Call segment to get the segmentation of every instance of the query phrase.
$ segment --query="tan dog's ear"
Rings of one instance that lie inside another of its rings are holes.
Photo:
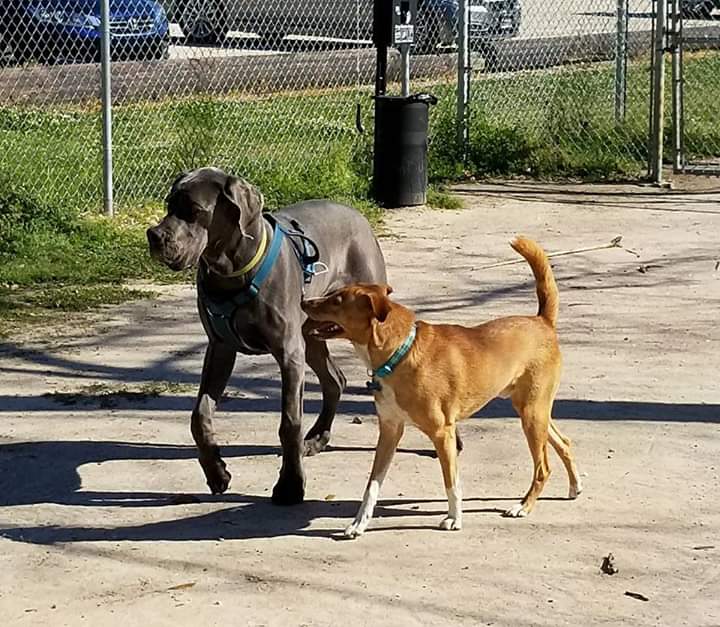
[[[228,176],[223,191],[223,195],[238,212],[237,220],[241,231],[244,235],[247,226],[260,215],[264,206],[264,198],[261,192],[255,187],[242,179],[232,176]]]
[[[378,289],[367,293],[373,315],[379,322],[383,323],[389,314],[391,305],[387,295],[390,291],[385,290],[390,286],[378,286]]]

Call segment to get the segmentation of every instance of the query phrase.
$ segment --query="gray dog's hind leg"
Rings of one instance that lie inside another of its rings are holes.
[[[304,445],[304,454],[311,457],[324,449],[330,440],[332,424],[340,398],[346,384],[346,378],[333,360],[329,353],[326,342],[310,338],[306,338],[306,361],[318,377],[322,393],[322,407],[318,418],[315,423],[305,436]]]
[[[217,404],[224,391],[233,369],[236,356],[235,351],[220,343],[211,341],[206,350],[197,402],[193,411],[191,421],[191,432],[198,448],[200,462],[212,494],[224,493],[229,485],[231,477],[220,455],[220,451],[215,439],[212,420]]]
[[[303,449],[302,434],[302,418],[305,363],[304,347],[300,345],[295,347],[283,347],[275,356],[280,366],[282,382],[282,408],[279,432],[282,448],[282,464],[279,478],[273,489],[272,502],[279,505],[289,505],[301,503],[304,499],[305,479],[302,464]]]

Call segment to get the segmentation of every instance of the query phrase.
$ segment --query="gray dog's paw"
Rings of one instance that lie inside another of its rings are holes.
[[[329,431],[325,431],[319,434],[313,435],[309,432],[304,441],[304,449],[303,454],[308,457],[316,455],[325,449],[330,440],[331,435]]]
[[[273,504],[280,505],[293,505],[303,503],[305,490],[304,485],[305,482],[303,476],[293,475],[281,476],[273,489],[272,500]]]
[[[227,471],[225,462],[219,457],[208,460],[201,459],[200,462],[206,476],[207,482],[212,494],[222,494],[228,489],[232,475]]]

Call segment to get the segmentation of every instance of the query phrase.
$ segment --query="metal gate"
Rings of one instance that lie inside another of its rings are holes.
[[[668,50],[671,54],[671,92],[672,120],[670,141],[674,172],[720,174],[720,20],[720,0],[669,0],[666,26]]]

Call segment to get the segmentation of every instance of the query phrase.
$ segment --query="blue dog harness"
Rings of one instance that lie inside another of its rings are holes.
[[[390,375],[409,351],[416,338],[417,328],[414,324],[405,340],[383,365],[373,370],[368,370],[368,374],[372,379],[365,384],[367,388],[374,391],[380,391],[382,387],[381,383],[378,379],[384,378]]]
[[[253,301],[258,295],[263,284],[269,275],[280,253],[285,238],[291,243],[293,251],[301,266],[303,274],[303,287],[311,282],[312,278],[319,272],[315,266],[324,265],[318,262],[319,250],[314,241],[305,235],[296,220],[288,220],[292,228],[282,226],[274,216],[263,214],[264,219],[273,227],[273,236],[264,258],[258,267],[255,274],[246,286],[233,294],[221,297],[211,296],[204,288],[202,279],[198,280],[198,294],[200,305],[207,315],[207,320],[212,334],[222,342],[242,346],[246,345],[235,331],[232,323],[237,310]]]

